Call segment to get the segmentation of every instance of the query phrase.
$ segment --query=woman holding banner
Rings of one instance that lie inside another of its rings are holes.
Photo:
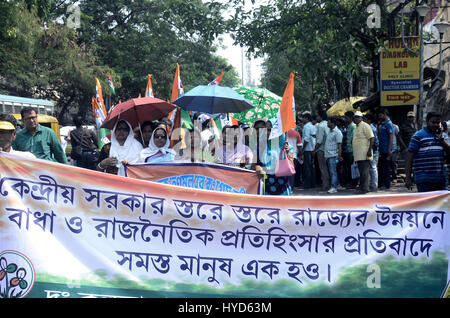
[[[133,130],[130,124],[124,120],[119,120],[114,127],[111,136],[111,145],[108,157],[106,153],[103,149],[100,154],[99,163],[97,166],[97,170],[118,175],[125,176],[124,164],[138,160],[140,153],[143,148],[140,142],[135,139]]]

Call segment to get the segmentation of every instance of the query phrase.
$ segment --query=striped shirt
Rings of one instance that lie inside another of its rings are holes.
[[[318,143],[321,145],[320,146],[318,150],[324,151],[325,149],[325,145],[327,134],[328,134],[330,130],[327,125],[327,121],[325,120],[324,120],[318,124],[317,127],[316,144]]]
[[[353,148],[352,146],[354,131],[356,127],[356,123],[352,122],[347,126],[346,133],[346,150],[345,152],[351,153],[353,152]]]
[[[413,135],[410,141],[408,150],[414,153],[414,163],[413,163],[415,175],[415,183],[431,182],[435,183],[445,181],[444,166],[445,159],[443,147],[436,134],[432,133],[425,127]]]
[[[376,148],[376,150],[374,148],[374,152],[375,151],[378,151],[379,141],[377,133],[377,129],[375,125],[371,123],[370,126],[373,132],[374,136],[374,145]]]
[[[338,157],[338,143],[342,143],[343,137],[342,133],[341,132],[338,127],[333,128],[335,129],[329,131],[325,142],[325,148],[324,157],[327,158]]]

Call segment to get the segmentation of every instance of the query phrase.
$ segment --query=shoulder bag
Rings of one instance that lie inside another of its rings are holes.
[[[296,173],[295,168],[292,162],[289,160],[288,155],[285,149],[282,149],[280,152],[279,159],[276,166],[275,172],[275,176],[280,177],[290,176],[295,174]],[[284,160],[282,157],[283,152],[284,154]]]

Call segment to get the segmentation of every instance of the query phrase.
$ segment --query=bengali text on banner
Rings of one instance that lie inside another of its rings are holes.
[[[148,163],[148,164],[126,165],[126,175],[133,178],[157,182],[160,183],[197,189],[225,192],[247,194],[262,194],[262,189],[260,179],[254,171],[217,164],[201,163]]]
[[[265,196],[194,189],[117,176],[41,160],[31,160],[0,152],[0,297],[37,297],[60,298],[83,297],[424,297],[442,297],[448,281],[448,257],[450,252],[449,191],[389,195],[343,196]]]

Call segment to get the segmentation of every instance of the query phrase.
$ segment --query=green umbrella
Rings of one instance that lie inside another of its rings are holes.
[[[240,86],[236,86],[232,88],[237,92],[242,95],[256,107],[239,113],[232,114],[232,117],[248,125],[252,124],[258,119],[262,119],[266,120],[272,118],[276,118],[278,110],[282,100],[282,97],[279,96],[264,88],[259,88]]]

